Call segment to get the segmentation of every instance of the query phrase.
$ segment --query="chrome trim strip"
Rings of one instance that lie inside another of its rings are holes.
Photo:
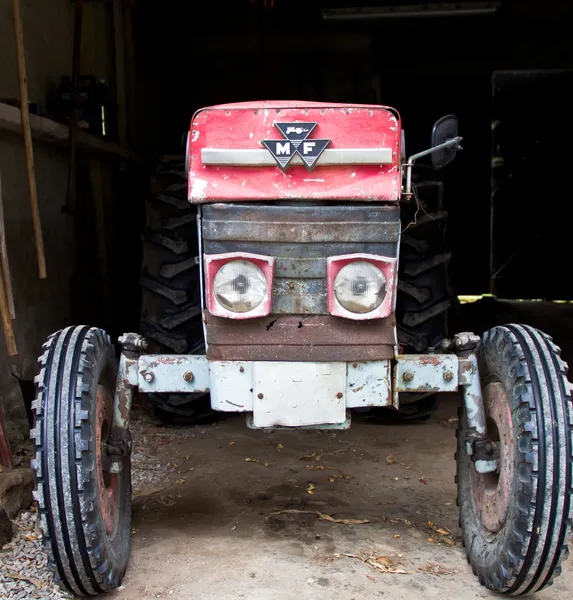
[[[264,149],[236,149],[202,148],[201,153],[202,164],[208,166],[251,166],[255,167],[272,166],[279,166],[268,150]],[[392,164],[392,148],[338,148],[334,149],[325,149],[317,162],[317,166],[354,165],[377,165]],[[296,154],[288,165],[303,165],[301,158]]]

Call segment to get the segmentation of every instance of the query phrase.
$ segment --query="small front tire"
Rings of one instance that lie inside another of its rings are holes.
[[[115,385],[117,376],[117,362],[111,339],[101,330],[83,326],[66,328],[50,336],[43,347],[44,352],[39,359],[40,374],[36,378],[37,397],[33,404],[35,420],[32,436],[35,442],[35,458],[32,465],[36,472],[35,498],[38,504],[41,527],[50,565],[63,586],[78,596],[93,596],[120,586],[130,554],[131,482],[130,460],[128,451],[119,460],[119,467],[110,470],[106,447],[111,428]]]
[[[478,474],[466,450],[467,424],[465,410],[461,410],[458,433],[457,466],[458,500],[463,541],[469,561],[481,584],[491,590],[515,596],[537,592],[551,584],[555,576],[561,573],[561,563],[568,555],[568,543],[573,522],[573,409],[569,385],[566,378],[567,366],[559,357],[559,350],[545,334],[523,324],[494,328],[484,334],[479,352],[480,375],[490,439],[498,445],[500,452],[498,473]]]

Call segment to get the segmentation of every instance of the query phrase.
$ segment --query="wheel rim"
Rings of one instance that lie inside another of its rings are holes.
[[[498,382],[493,382],[486,385],[483,390],[484,404],[487,420],[489,438],[499,447],[499,466],[497,472],[482,474],[478,473],[471,466],[471,482],[474,501],[482,523],[485,529],[492,533],[498,533],[503,527],[506,521],[509,510],[511,497],[511,488],[514,467],[513,463],[514,453],[513,420],[507,393],[502,383]]]
[[[98,384],[96,399],[96,455],[98,476],[97,481],[101,515],[107,535],[112,537],[117,528],[119,517],[119,493],[120,475],[109,472],[110,463],[107,455],[106,446],[110,431],[113,403],[110,392],[102,385]]]

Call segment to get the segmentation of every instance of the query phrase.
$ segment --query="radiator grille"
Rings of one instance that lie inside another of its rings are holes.
[[[264,205],[258,204],[212,204],[203,207],[203,241],[205,254],[216,254],[241,251],[276,257],[272,314],[308,314],[321,315],[328,314],[326,298],[326,257],[361,252],[396,258],[400,232],[399,207],[394,205],[303,205],[296,203],[289,205]]]

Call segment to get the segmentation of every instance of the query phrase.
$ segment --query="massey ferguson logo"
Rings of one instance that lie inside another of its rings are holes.
[[[317,160],[330,142],[330,140],[322,139],[307,139],[318,123],[302,123],[274,123],[285,139],[279,140],[262,140],[262,144],[267,148],[283,171],[287,168],[292,158],[298,154],[309,171],[313,168]]]

